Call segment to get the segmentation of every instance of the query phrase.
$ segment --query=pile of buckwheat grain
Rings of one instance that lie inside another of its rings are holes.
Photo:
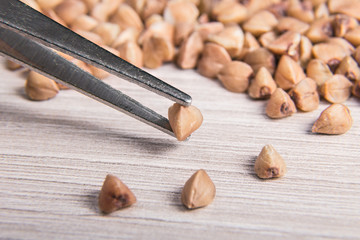
[[[180,69],[196,69],[198,73],[206,77],[218,79],[229,92],[248,93],[252,99],[267,99],[266,115],[272,118],[281,118],[290,116],[299,110],[305,112],[314,110],[318,108],[320,97],[332,104],[321,115],[312,128],[312,131],[325,134],[343,134],[351,128],[352,122],[350,111],[343,103],[352,95],[360,97],[360,0],[168,0],[21,0],[25,3],[63,25],[135,65],[139,67],[156,68],[167,62],[174,62]],[[45,100],[56,96],[59,90],[67,88],[36,73],[30,72],[25,86],[27,95],[33,100]],[[64,57],[100,79],[107,77],[109,73],[60,53]],[[198,116],[197,125],[201,126],[202,114],[192,113],[192,117]],[[8,61],[8,69],[16,69],[21,66]],[[178,140],[186,139],[186,134],[182,133]],[[179,106],[178,114],[184,113]]]

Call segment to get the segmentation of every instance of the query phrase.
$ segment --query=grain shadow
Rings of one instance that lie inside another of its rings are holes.
[[[319,134],[317,133],[312,132],[312,128],[314,123],[310,123],[312,124],[308,124],[307,131],[306,129],[305,134],[310,135],[315,135]]]
[[[88,194],[84,195],[84,197],[83,201],[86,207],[92,211],[93,212],[97,214],[103,214],[100,210],[98,206],[98,198],[100,191],[98,190],[90,190]]]
[[[247,163],[246,164],[245,170],[247,174],[256,179],[259,180],[259,179],[256,174],[254,170],[255,160],[256,162],[257,156],[254,155],[249,158]]]
[[[178,211],[184,212],[189,211],[182,203],[181,200],[181,194],[183,187],[179,187],[173,192],[172,193],[170,197],[170,200],[172,204]]]
[[[29,98],[26,94],[25,91],[25,87],[19,87],[16,89],[16,93],[21,97],[24,99],[29,100]]]

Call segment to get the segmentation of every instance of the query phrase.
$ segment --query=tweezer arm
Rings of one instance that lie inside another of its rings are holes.
[[[174,137],[174,135],[168,120],[164,117],[160,115],[119,91],[115,89],[91,75],[44,46],[7,29],[0,27],[0,55],[4,55],[18,62],[26,65],[31,69],[41,73],[61,83],[110,106],[154,127]],[[66,81],[61,80],[66,78]]]
[[[139,85],[147,89],[181,104],[185,106],[191,105],[192,100],[190,96],[140,69],[105,50],[52,20],[40,13],[17,0],[0,0],[0,25],[6,28],[9,28],[45,45],[63,52],[90,64],[105,70],[119,77]]]

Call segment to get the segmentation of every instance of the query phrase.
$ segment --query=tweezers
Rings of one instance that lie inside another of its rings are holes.
[[[17,0],[0,0],[0,54],[13,60],[56,81],[80,92],[105,104],[127,114],[168,134],[174,136],[172,129],[167,118],[144,106],[135,100],[86,72],[57,54],[49,48],[55,49],[131,82],[180,104],[184,106],[190,106],[192,100],[190,96],[135,66],[127,62],[54,21],[37,11]]]

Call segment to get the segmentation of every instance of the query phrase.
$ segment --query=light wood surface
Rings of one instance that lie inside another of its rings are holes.
[[[360,132],[360,100],[353,98],[346,102],[352,113],[354,124],[348,133],[338,136],[315,135],[309,132],[313,123],[328,104],[323,101],[318,110],[310,113],[298,113],[291,117],[279,120],[269,120],[264,113],[266,102],[250,100],[246,94],[236,94],[226,91],[217,81],[204,78],[192,70],[182,71],[170,65],[151,71],[155,75],[190,94],[193,98],[193,104],[202,110],[204,118],[203,126],[186,142],[179,142],[163,133],[72,90],[61,91],[54,99],[42,102],[29,101],[24,94],[25,71],[10,72],[3,67],[4,59],[0,60],[0,239],[360,239],[360,161],[359,154]],[[107,173],[115,174],[132,189],[139,201],[133,206],[104,217],[97,208],[97,197],[103,181]],[[206,169],[218,189],[214,202],[206,208],[188,211],[181,205],[180,195],[183,184],[197,169]],[[288,172],[283,179],[265,181],[254,176],[253,165],[256,157],[265,144],[272,144],[287,162]],[[111,76],[105,81],[166,116],[171,102],[125,81]]]

